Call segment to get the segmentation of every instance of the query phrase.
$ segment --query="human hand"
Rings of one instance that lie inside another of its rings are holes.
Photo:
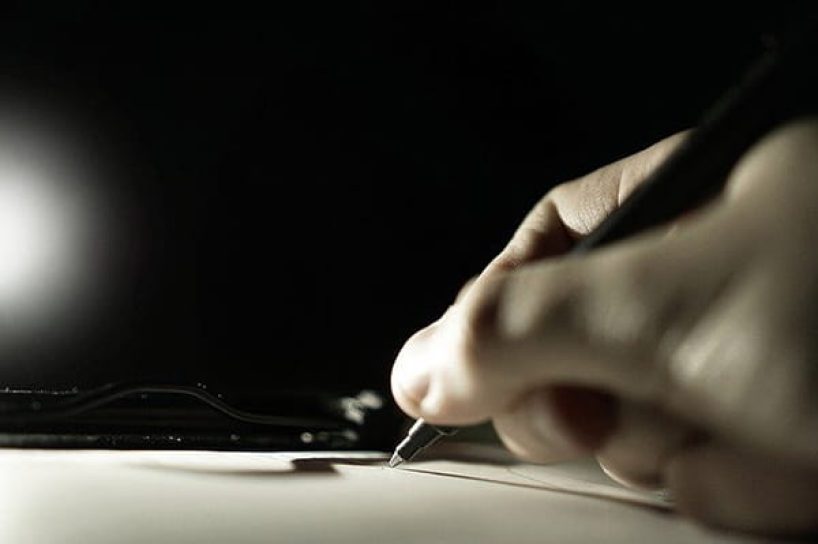
[[[748,152],[730,175],[725,192],[715,201],[667,226],[579,257],[558,257],[601,222],[685,136],[678,135],[582,178],[556,187],[530,212],[506,248],[461,293],[443,317],[408,340],[394,366],[391,385],[397,402],[409,414],[437,424],[468,425],[491,419],[507,447],[522,458],[545,462],[593,453],[611,476],[631,485],[668,488],[680,511],[713,524],[759,532],[801,533],[818,529],[818,320],[818,252],[812,251],[818,235],[818,120],[810,118],[777,130]]]

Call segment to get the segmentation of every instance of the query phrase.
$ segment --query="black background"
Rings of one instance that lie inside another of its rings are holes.
[[[264,15],[238,5],[180,8],[160,19],[145,6],[118,8],[72,4],[50,19],[4,19],[0,24],[0,78],[24,96],[59,104],[85,123],[105,160],[108,189],[128,198],[125,213],[138,232],[124,251],[129,264],[104,318],[66,345],[40,347],[37,359],[6,361],[0,369],[0,383],[72,386],[126,379],[205,383],[219,390],[331,387],[386,387],[391,361],[411,332],[436,318],[451,302],[460,286],[500,250],[528,209],[548,188],[694,125],[700,114],[745,68],[777,31],[806,13],[809,2],[777,2],[773,4],[651,4],[540,2],[448,2],[298,3],[282,8],[270,2]],[[120,18],[91,22],[103,8]]]

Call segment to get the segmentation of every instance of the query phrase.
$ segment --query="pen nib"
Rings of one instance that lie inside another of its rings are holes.
[[[388,463],[389,468],[394,468],[398,466],[404,462],[404,460],[398,453],[394,453]]]

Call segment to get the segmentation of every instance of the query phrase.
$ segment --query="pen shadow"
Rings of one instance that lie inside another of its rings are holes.
[[[143,468],[170,472],[185,473],[217,477],[248,478],[275,478],[319,476],[324,477],[336,477],[340,475],[334,465],[352,465],[363,466],[384,465],[384,459],[367,459],[334,457],[323,459],[295,459],[286,461],[289,467],[277,469],[259,469],[252,467],[223,468],[204,466],[187,466],[182,463],[160,463],[142,462],[137,465]]]

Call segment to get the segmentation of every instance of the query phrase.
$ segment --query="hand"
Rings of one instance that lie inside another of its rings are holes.
[[[680,511],[713,524],[759,532],[800,533],[818,529],[818,178],[818,119],[808,119],[783,127],[761,141],[743,157],[730,176],[725,192],[716,200],[670,225],[579,257],[559,258],[578,240],[598,225],[685,136],[679,134],[635,155],[553,189],[531,211],[504,250],[461,293],[443,317],[408,340],[393,367],[392,386],[396,401],[409,414],[438,424],[471,425],[491,419],[507,447],[522,458],[544,462],[593,453],[611,476],[630,485],[669,488]]]

